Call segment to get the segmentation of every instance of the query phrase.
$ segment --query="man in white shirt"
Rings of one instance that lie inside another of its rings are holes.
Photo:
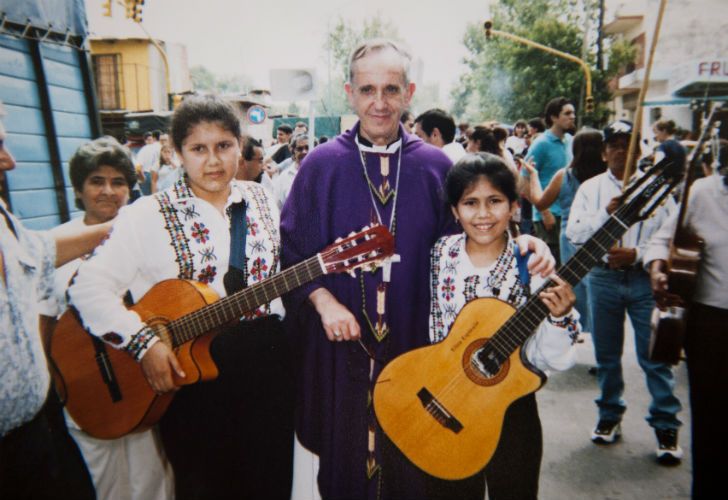
[[[443,151],[454,164],[465,155],[465,151],[463,147],[460,143],[454,141],[456,128],[454,120],[449,114],[440,109],[435,108],[424,112],[415,119],[415,124],[414,133],[427,143],[442,149]]]
[[[161,146],[160,140],[161,132],[157,130],[144,133],[145,145],[139,151],[136,156],[136,161],[137,169],[140,169],[144,176],[144,179],[141,185],[142,194],[147,195],[151,194],[151,174],[153,170],[159,166]]]
[[[652,296],[649,276],[642,266],[642,258],[650,238],[668,216],[669,207],[664,206],[657,209],[653,217],[632,226],[609,252],[605,260],[592,270],[587,284],[592,301],[593,337],[600,395],[596,400],[599,411],[599,420],[591,435],[592,441],[598,444],[613,444],[621,434],[620,423],[627,406],[622,398],[624,390],[621,362],[624,339],[624,317],[626,311],[634,328],[636,352],[639,363],[646,375],[647,387],[652,397],[647,422],[654,428],[658,443],[656,453],[659,464],[675,464],[681,461],[682,451],[678,444],[678,429],[681,424],[676,415],[681,409],[681,404],[673,392],[674,380],[670,365],[649,360],[650,319],[655,303]],[[619,205],[630,137],[634,127],[629,121],[617,120],[604,129],[605,143],[603,155],[608,167],[607,171],[588,180],[580,186],[574,198],[566,231],[567,238],[576,245],[584,244],[607,220]]]
[[[724,383],[728,378],[728,275],[728,143],[721,141],[720,168],[715,173],[697,181],[691,186],[685,217],[685,225],[703,239],[704,245],[694,294],[688,308],[684,348],[686,354],[690,393],[693,479],[692,499],[712,498],[722,485],[725,472],[728,468],[728,458],[722,445],[728,442],[728,433],[724,421]],[[659,306],[665,306],[668,293],[666,269],[670,242],[675,232],[678,212],[674,212],[651,239],[644,257],[645,265],[650,269],[653,289]]]
[[[309,149],[309,139],[307,134],[299,134],[292,137],[290,144],[290,149],[293,153],[293,162],[274,179],[274,184],[275,198],[279,208],[283,208],[282,207],[289,194],[295,178],[300,168],[301,163],[308,153]]]

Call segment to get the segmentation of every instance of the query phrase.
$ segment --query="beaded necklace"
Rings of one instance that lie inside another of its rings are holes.
[[[374,185],[368,175],[365,149],[360,143],[357,136],[356,141],[359,152],[359,156],[365,180],[366,180],[371,201],[375,211],[378,223],[383,224],[382,217],[375,198],[375,194],[382,205],[386,205],[390,198],[394,199],[388,228],[393,237],[396,237],[396,215],[400,176],[401,172],[402,144],[401,138],[387,148],[388,155],[398,150],[397,172],[394,188],[389,191],[387,179],[389,172],[389,161],[388,157],[382,157],[383,161],[386,158],[386,170],[382,169],[383,182],[378,190]],[[372,333],[380,343],[389,333],[389,328],[386,322],[386,294],[387,284],[391,279],[391,265],[400,260],[400,256],[395,254],[383,262],[382,280],[377,287],[377,319],[373,324],[366,310],[366,295],[363,270],[360,274],[360,284],[362,292],[362,312]],[[371,358],[371,353],[366,349]],[[375,272],[375,268],[370,271]]]

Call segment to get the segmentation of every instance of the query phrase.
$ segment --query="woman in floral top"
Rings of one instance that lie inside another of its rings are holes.
[[[434,343],[446,337],[460,310],[474,298],[495,297],[518,308],[524,305],[530,295],[529,284],[535,291],[545,280],[536,274],[530,280],[520,274],[515,243],[507,231],[509,221],[517,207],[516,179],[501,158],[487,153],[468,154],[449,171],[445,184],[446,196],[456,219],[463,228],[464,233],[442,237],[432,248],[430,337]],[[483,498],[487,481],[489,498],[496,500],[503,498],[537,499],[542,443],[541,426],[534,394],[530,394],[514,402],[505,415],[500,443],[493,457],[483,472],[465,480],[453,482],[458,498]],[[557,276],[552,274],[551,279],[558,284],[540,293],[541,299],[550,311],[549,317],[540,324],[524,346],[524,352],[529,362],[543,371],[569,369],[574,363],[574,341],[579,332],[578,315],[572,308],[575,300],[571,287]]]

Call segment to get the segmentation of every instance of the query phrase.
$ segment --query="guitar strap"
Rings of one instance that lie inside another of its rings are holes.
[[[514,249],[518,267],[520,280],[524,287],[527,296],[531,296],[530,283],[530,274],[528,270],[528,261],[532,253],[533,252],[529,251],[525,255],[521,255],[520,250],[517,244],[515,244]]]
[[[230,236],[231,236],[229,262],[229,268],[223,278],[223,282],[228,296],[236,292],[246,287],[245,272],[245,259],[246,237],[247,230],[245,217],[246,213],[246,204],[244,199],[238,203],[234,203],[231,207]]]

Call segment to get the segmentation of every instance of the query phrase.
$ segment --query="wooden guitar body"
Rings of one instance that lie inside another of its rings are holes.
[[[114,439],[130,433],[146,430],[157,422],[172,401],[173,393],[156,395],[144,377],[140,364],[127,353],[104,345],[101,352],[97,352],[93,338],[80,324],[74,310],[68,310],[59,320],[50,340],[51,370],[56,388],[69,413],[84,431],[94,437],[102,439]],[[131,308],[149,325],[169,322],[218,300],[217,293],[202,283],[172,279],[158,283]],[[209,354],[209,345],[217,332],[213,331],[195,338],[176,349],[176,355],[187,377],[182,379],[175,376],[175,383],[179,386],[217,378],[218,371]],[[161,339],[171,345],[169,339]]]
[[[383,430],[413,463],[430,474],[450,480],[466,478],[480,471],[489,461],[497,446],[506,410],[516,400],[539,389],[545,382],[547,376],[526,362],[519,346],[494,373],[486,374],[474,359],[473,353],[487,343],[491,337],[516,311],[511,305],[494,298],[480,298],[470,302],[461,310],[447,337],[440,343],[410,351],[389,363],[378,378],[374,393],[374,404],[377,417]]]
[[[352,272],[356,269],[370,266],[394,254],[394,238],[382,225],[374,225],[331,244],[315,255],[265,279],[221,299],[214,290],[204,284],[192,281],[172,279],[155,284],[131,309],[149,326],[166,325],[154,331],[174,351],[186,377],[182,379],[173,374],[177,387],[217,378],[218,370],[210,355],[210,344],[220,329],[237,322],[247,313],[291,290],[328,273]],[[69,309],[59,320],[49,342],[48,357],[56,389],[72,417],[85,432],[96,438],[111,439],[147,429],[159,421],[172,400],[173,394],[156,395],[147,382],[140,365],[127,353],[111,347],[87,332],[79,321],[75,310]]]
[[[673,304],[664,312],[656,308],[653,312],[652,328],[649,349],[650,360],[674,365],[679,362],[685,336],[685,317],[694,292],[704,244],[703,240],[685,226],[681,233],[679,242],[676,238],[670,248],[667,264],[668,287],[669,293],[678,295],[682,301],[678,304]]]

